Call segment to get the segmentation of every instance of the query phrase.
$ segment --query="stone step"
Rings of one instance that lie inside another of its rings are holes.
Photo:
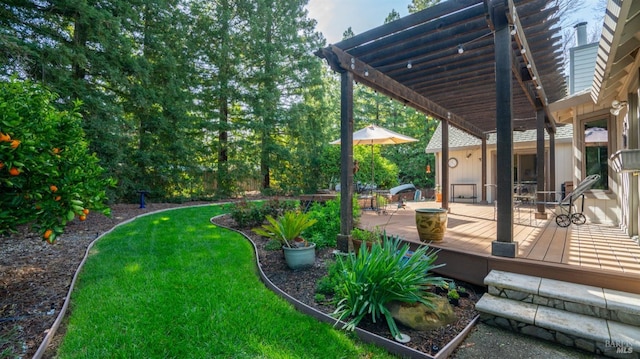
[[[491,295],[562,310],[640,327],[640,295],[615,290],[584,285],[496,270],[492,270],[484,280]]]
[[[481,320],[487,324],[500,327],[520,333],[560,343],[567,346],[574,347],[601,355],[620,358],[640,358],[640,328],[630,325],[613,321],[570,312],[541,305],[495,296],[486,292],[476,305],[476,309],[481,313]]]

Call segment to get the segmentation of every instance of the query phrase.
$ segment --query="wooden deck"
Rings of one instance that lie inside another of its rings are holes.
[[[438,261],[446,264],[440,272],[444,275],[481,285],[484,278],[491,269],[497,269],[636,293],[640,293],[640,246],[632,240],[619,228],[606,225],[594,224],[572,225],[566,228],[558,227],[551,213],[548,220],[536,220],[534,214],[534,209],[526,207],[514,210],[514,241],[518,242],[518,258],[512,258],[491,256],[491,243],[496,239],[496,224],[493,205],[450,203],[447,231],[443,241],[430,244],[440,249]],[[420,243],[415,223],[415,208],[439,207],[441,203],[429,202],[408,202],[405,209],[400,209],[394,204],[387,206],[387,214],[378,214],[373,211],[364,211],[358,226],[365,229],[383,228],[391,235],[398,235],[409,242]]]

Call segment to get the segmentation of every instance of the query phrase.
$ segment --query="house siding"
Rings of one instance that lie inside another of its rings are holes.
[[[591,87],[593,79],[598,48],[598,43],[593,43],[587,45],[571,48],[570,53],[571,62],[570,69],[570,84],[569,89],[571,94],[578,92]]]
[[[475,184],[477,191],[477,201],[481,201],[482,187],[481,179],[482,163],[482,151],[478,148],[472,148],[468,149],[456,150],[454,149],[450,150],[450,158],[455,157],[458,161],[458,166],[449,169],[449,178],[450,184]],[[556,143],[556,173],[555,190],[559,192],[563,183],[572,180],[572,144],[568,142]],[[496,151],[495,146],[487,146],[488,157],[487,166],[487,202],[492,203],[496,196],[495,187],[491,185],[496,183],[496,172],[498,168],[496,161]],[[514,146],[514,154],[524,154],[535,153],[535,143],[521,143]],[[441,160],[441,152],[436,152],[436,182],[441,183]],[[471,187],[456,187],[456,196],[462,196],[467,197],[471,196]],[[548,151],[546,149],[545,154],[545,169],[546,181],[549,182],[549,174],[548,169],[550,164]],[[461,199],[467,202],[468,199]],[[455,201],[459,200],[454,198]]]

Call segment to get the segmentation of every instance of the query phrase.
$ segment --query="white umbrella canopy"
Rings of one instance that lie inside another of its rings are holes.
[[[382,145],[386,145],[399,144],[418,141],[417,139],[404,135],[376,125],[372,124],[353,133],[353,145],[372,145],[372,181],[371,185],[373,186],[374,182],[374,164],[373,151],[374,153],[373,145],[379,144]],[[341,144],[340,139],[333,141],[329,144]]]
[[[356,145],[366,144],[370,145],[379,144],[383,145],[392,144],[396,144],[419,141],[417,139],[404,135],[398,133],[382,127],[373,124],[353,133],[353,144]],[[333,141],[329,144],[340,144],[340,139]]]

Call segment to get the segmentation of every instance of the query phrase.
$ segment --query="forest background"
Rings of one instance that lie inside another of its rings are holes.
[[[73,108],[80,101],[79,111],[90,151],[96,155],[107,176],[118,183],[106,190],[110,202],[136,201],[139,190],[148,190],[153,200],[174,201],[225,198],[256,189],[267,195],[313,193],[319,189],[334,188],[340,177],[340,147],[328,143],[340,137],[340,103],[339,78],[313,53],[326,42],[305,8],[308,0],[92,0],[28,1],[0,0],[0,81],[31,80],[43,85],[59,96],[53,104],[61,110]],[[374,146],[354,146],[354,156],[361,164],[355,180],[364,183],[371,182],[372,154],[375,167],[375,181],[379,188],[388,188],[403,183],[412,183],[421,188],[434,188],[434,172],[426,173],[426,167],[435,168],[434,156],[423,152],[439,122],[356,83],[354,94],[354,130],[373,123],[416,138],[418,142],[394,146]],[[409,6],[410,14],[435,4],[438,0],[414,0]],[[399,18],[397,11],[391,11],[385,22]],[[350,28],[343,33],[345,38],[354,35]]]

